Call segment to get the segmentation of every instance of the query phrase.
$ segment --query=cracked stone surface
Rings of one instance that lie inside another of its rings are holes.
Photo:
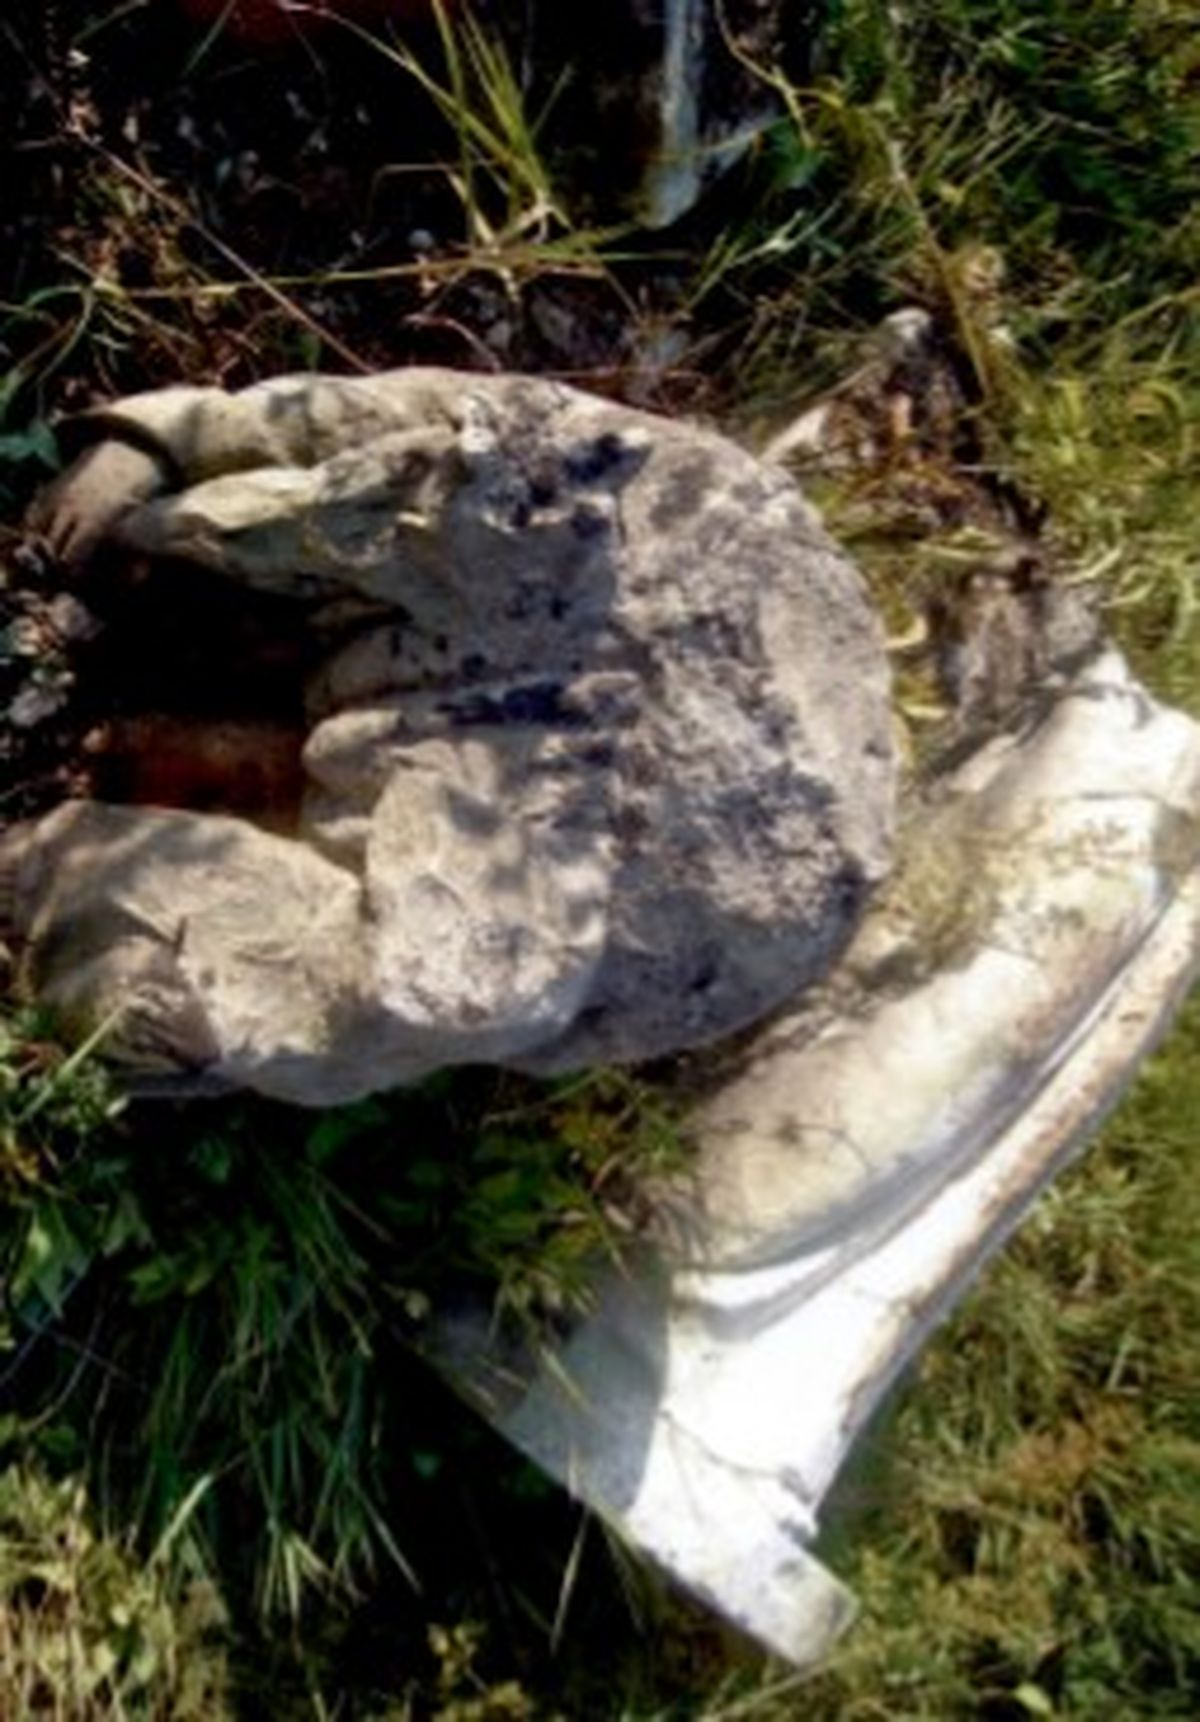
[[[755,1020],[825,972],[889,864],[895,777],[884,644],[861,583],[790,479],[710,431],[625,409],[544,380],[413,370],[367,378],[281,378],[233,395],[184,385],[117,402],[67,429],[80,455],[37,506],[32,523],[83,576],[97,556],[207,573],[292,602],[322,647],[305,689],[302,798],[292,836],[247,817],[79,801],[0,839],[0,862],[25,986],[72,1017],[113,1020],[108,1044],[137,1065],[194,1071],[301,1102],[326,1103],[393,1086],[445,1065],[487,1059],[545,1071],[654,1056],[708,1042]]]

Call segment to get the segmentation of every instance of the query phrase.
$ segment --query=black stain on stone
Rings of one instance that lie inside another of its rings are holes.
[[[563,466],[569,478],[577,484],[592,485],[611,474],[623,461],[627,452],[625,443],[617,432],[605,432],[583,446],[577,451],[567,456]]]
[[[594,507],[580,504],[572,513],[570,523],[572,531],[577,539],[583,542],[592,542],[606,535],[610,528],[610,522],[606,515]]]

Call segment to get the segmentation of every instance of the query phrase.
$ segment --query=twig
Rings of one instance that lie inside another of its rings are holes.
[[[243,274],[246,279],[333,351],[358,373],[369,374],[373,368],[342,340],[213,232],[181,202],[106,146],[86,136],[75,126],[72,133],[94,154],[100,157],[111,169],[168,210],[180,221],[189,226],[229,264]]]

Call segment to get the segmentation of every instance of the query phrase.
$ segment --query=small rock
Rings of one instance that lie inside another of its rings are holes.
[[[66,704],[69,688],[61,683],[47,684],[32,682],[21,689],[9,705],[6,715],[8,722],[15,728],[25,730],[32,729],[58,714]]]
[[[37,617],[32,614],[15,618],[8,626],[5,636],[5,647],[8,654],[15,657],[36,658],[46,649],[47,643],[44,629]]]
[[[85,643],[95,638],[101,630],[101,624],[89,609],[71,593],[61,592],[54,597],[47,606],[47,618],[54,632],[62,642],[72,644]]]

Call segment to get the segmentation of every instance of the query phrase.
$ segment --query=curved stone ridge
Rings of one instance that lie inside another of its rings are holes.
[[[889,861],[894,781],[885,650],[861,582],[789,479],[710,431],[632,411],[546,381],[418,369],[366,378],[289,377],[238,393],[178,386],[116,403],[72,428],[85,451],[40,507],[39,521],[63,553],[83,562],[95,546],[187,564],[295,601],[330,644],[307,690],[306,791],[297,841],[227,816],[79,803],[8,839],[25,979],[48,1001],[93,1018],[117,1010],[110,1041],[135,1060],[186,1066],[284,1097],[318,1104],[388,1087],[452,1063],[493,1059],[543,1071],[661,1054],[742,1028],[824,972]]]

